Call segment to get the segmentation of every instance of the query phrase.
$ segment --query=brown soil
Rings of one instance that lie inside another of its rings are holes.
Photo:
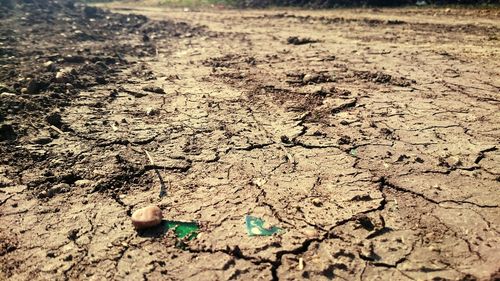
[[[500,264],[500,142],[500,44],[500,16],[496,10],[415,10],[249,11],[213,10],[190,11],[112,6],[117,14],[72,5],[38,6],[30,4],[0,20],[0,93],[0,114],[0,280],[232,280],[330,280],[499,280]],[[201,232],[193,241],[179,241],[161,228],[137,232],[130,223],[131,212],[153,203],[161,206],[165,219],[200,222]],[[248,237],[244,226],[246,214],[260,217],[285,231],[270,237]],[[167,195],[158,196],[163,183]],[[155,163],[149,163],[146,150]]]

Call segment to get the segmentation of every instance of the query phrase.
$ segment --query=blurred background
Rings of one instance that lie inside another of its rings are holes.
[[[386,7],[409,6],[441,6],[446,5],[450,6],[461,5],[471,5],[492,6],[500,4],[500,0],[124,0],[123,2],[147,2],[150,4],[191,6],[217,4],[242,8],[246,7],[255,8],[290,6],[312,8],[326,8],[349,7]],[[81,0],[84,2],[113,2],[113,0]],[[15,0],[0,0],[0,2],[9,2]]]

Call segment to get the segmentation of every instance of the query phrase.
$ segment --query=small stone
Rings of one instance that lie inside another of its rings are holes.
[[[62,124],[62,118],[59,112],[55,111],[47,115],[45,119],[49,124],[54,126],[58,128],[62,128],[60,127],[64,124]]]
[[[48,195],[47,191],[42,191],[38,194],[38,198],[44,198],[48,197]]]
[[[13,89],[5,84],[1,83],[0,84],[0,92],[12,92],[13,90]]]
[[[52,138],[49,136],[40,136],[33,138],[31,141],[32,143],[37,144],[43,145],[52,142]]]
[[[78,237],[79,230],[77,229],[70,229],[72,230],[68,231],[67,237],[68,239],[73,241],[77,239]]]
[[[147,92],[151,92],[161,94],[165,94],[165,90],[164,92],[163,88],[155,86],[146,86],[142,87],[142,91],[143,90]]]
[[[17,136],[16,132],[14,128],[11,124],[1,124],[0,127],[0,141],[9,140],[13,140],[17,138]]]
[[[147,108],[146,113],[147,115],[151,116],[155,115],[159,113],[159,110],[152,108]]]
[[[48,252],[47,252],[46,256],[50,258],[54,258],[56,255],[54,252],[50,251]]]
[[[0,95],[0,97],[15,97],[16,95],[17,94],[6,92],[2,92]]]
[[[103,85],[108,83],[105,77],[101,76],[97,76],[95,79],[96,83]]]
[[[447,161],[448,165],[452,167],[457,167],[462,165],[462,160],[457,157],[453,156],[447,159]]]
[[[311,228],[307,228],[302,230],[303,234],[308,238],[313,238],[318,236],[318,233],[315,229]]]
[[[142,208],[136,211],[132,214],[132,222],[133,226],[137,229],[143,229],[155,226],[160,224],[162,220],[162,212],[160,208],[156,206],[147,206],[149,207]]]
[[[314,198],[312,201],[313,205],[317,207],[320,207],[322,204],[321,200],[318,198]]]
[[[351,138],[349,136],[343,135],[345,136],[341,136],[337,142],[340,145],[346,145],[350,143],[351,142]]]
[[[74,185],[77,186],[89,186],[93,183],[92,182],[91,180],[81,179],[83,180],[78,180],[74,182]]]
[[[304,269],[304,261],[302,257],[300,259],[299,257],[298,266],[298,270],[301,271]]]
[[[67,68],[60,70],[56,73],[55,80],[56,82],[61,83],[68,83],[73,81],[74,79],[73,75],[74,76],[78,74],[76,70],[73,68]]]
[[[291,142],[289,138],[285,135],[282,135],[280,138],[282,142],[286,144],[290,144]]]
[[[51,61],[48,61],[43,64],[43,65],[47,71],[53,72],[57,70],[56,64],[55,63]]]
[[[70,187],[69,184],[65,183],[62,183],[55,185],[50,188],[46,191],[46,197],[52,197],[57,194],[66,191],[68,191]]]
[[[303,82],[306,83],[312,82],[316,80],[318,77],[317,75],[311,74],[306,74],[303,78]]]
[[[85,58],[83,56],[75,55],[68,55],[63,58],[65,62],[72,63],[83,63],[85,62]],[[84,35],[84,32],[83,32],[79,30],[76,30],[72,33],[80,35]]]
[[[55,78],[56,82],[62,83],[66,81],[67,73],[64,71],[58,71],[56,74]]]
[[[31,80],[30,80],[27,86],[27,90],[26,93],[29,94],[38,94],[41,88],[41,86],[39,82],[37,80],[33,79]]]

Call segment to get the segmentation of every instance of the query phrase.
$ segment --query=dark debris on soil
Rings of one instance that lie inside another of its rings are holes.
[[[196,35],[201,33],[202,29],[182,23],[167,21],[151,21],[141,15],[130,15],[114,14],[94,7],[90,7],[70,1],[38,0],[18,0],[13,7],[4,13],[0,30],[0,112],[1,131],[0,141],[12,141],[18,139],[23,133],[21,122],[25,115],[42,117],[52,109],[67,106],[81,90],[100,85],[106,84],[110,81],[117,82],[117,72],[133,63],[127,61],[127,56],[139,57],[155,55],[155,39],[167,39],[171,37],[178,37],[184,34]]]
[[[98,8],[86,6],[71,0],[16,0],[10,8],[2,7],[0,11],[2,18],[0,26],[0,149],[0,163],[16,168],[9,173],[20,173],[27,169],[38,171],[39,177],[26,183],[29,188],[37,188],[35,195],[40,198],[49,197],[55,192],[64,192],[77,180],[86,176],[84,166],[78,155],[56,155],[43,149],[43,145],[60,137],[60,133],[73,134],[70,124],[65,124],[61,118],[66,107],[70,106],[82,91],[92,91],[96,87],[108,84],[121,84],[126,79],[122,72],[127,69],[140,69],[135,75],[146,79],[151,74],[143,69],[137,58],[156,55],[156,43],[185,36],[199,36],[206,33],[203,27],[193,27],[183,22],[163,21],[153,21],[141,15],[129,14],[115,14]],[[136,172],[123,168],[121,174],[134,176]],[[63,165],[53,165],[53,159],[64,158]],[[50,132],[38,138],[40,132]],[[33,148],[26,149],[27,144]]]
[[[320,41],[309,38],[304,37],[304,38],[299,37],[295,36],[292,36],[287,38],[287,43],[290,44],[295,45],[299,45],[315,43],[319,42]]]

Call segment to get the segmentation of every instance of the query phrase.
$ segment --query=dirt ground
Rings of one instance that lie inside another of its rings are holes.
[[[36,7],[38,13],[15,13],[2,18],[0,73],[0,154],[0,279],[5,280],[359,280],[500,280],[500,71],[500,10],[376,9],[314,11],[298,10],[254,10],[137,8],[113,3],[113,14],[78,6],[58,7],[53,15],[48,7]],[[161,227],[137,233],[130,223],[131,212],[153,203],[161,207],[166,220],[197,221],[202,228],[195,240],[181,241]],[[245,227],[245,215],[257,216],[284,231],[272,236],[248,236]],[[164,197],[159,196],[162,184],[167,189]]]

